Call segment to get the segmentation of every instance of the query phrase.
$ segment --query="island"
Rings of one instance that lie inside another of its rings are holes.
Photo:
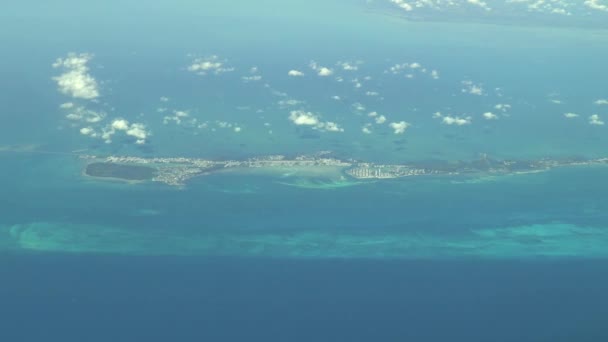
[[[493,159],[483,153],[478,160],[468,161],[440,161],[416,162],[405,164],[380,164],[349,159],[343,160],[331,157],[331,151],[323,151],[312,155],[302,155],[291,158],[283,155],[273,155],[237,160],[211,160],[195,158],[174,157],[164,158],[148,158],[132,156],[114,156],[100,157],[92,155],[79,155],[80,158],[86,161],[84,174],[91,177],[120,179],[128,181],[147,181],[158,182],[173,186],[184,186],[186,181],[194,177],[207,175],[215,173],[237,171],[282,173],[282,175],[303,174],[310,176],[333,175],[347,180],[392,179],[404,177],[426,176],[435,175],[439,176],[460,175],[499,175],[540,172],[559,167],[582,165],[608,164],[608,158],[588,159],[576,158],[525,160],[505,160]]]

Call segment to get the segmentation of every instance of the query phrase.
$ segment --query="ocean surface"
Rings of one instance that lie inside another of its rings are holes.
[[[181,188],[153,182],[135,184],[85,176],[83,155],[200,158],[231,161],[278,154],[290,157],[328,151],[339,159],[388,164],[472,161],[487,157],[498,160],[587,159],[607,157],[608,80],[608,8],[600,0],[581,3],[553,1],[540,6],[528,1],[328,1],[161,1],[143,6],[135,1],[90,4],[64,0],[49,4],[24,1],[0,12],[0,39],[3,49],[0,84],[0,341],[607,341],[608,279],[608,165],[577,165],[530,173],[497,174],[487,173],[358,180],[272,170],[215,173],[191,179]]]

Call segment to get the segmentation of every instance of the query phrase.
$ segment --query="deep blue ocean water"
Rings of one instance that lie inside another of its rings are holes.
[[[372,340],[479,341],[601,341],[607,338],[604,321],[607,314],[605,290],[608,285],[605,262],[576,261],[544,262],[375,261],[310,261],[247,259],[175,258],[52,255],[36,256],[19,256],[3,255],[1,261],[2,288],[0,292],[2,328],[0,336],[5,341],[109,341],[196,341],[205,340],[228,341],[368,341]]]

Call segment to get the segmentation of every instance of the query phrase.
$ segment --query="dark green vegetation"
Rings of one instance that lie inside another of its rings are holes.
[[[96,162],[88,165],[87,166],[85,171],[87,176],[98,177],[116,178],[120,179],[137,181],[150,180],[156,176],[157,172],[155,168],[144,166],[118,164],[114,163]]]

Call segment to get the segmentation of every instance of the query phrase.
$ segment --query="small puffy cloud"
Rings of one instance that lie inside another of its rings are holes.
[[[390,0],[391,2],[399,7],[403,10],[408,12],[413,10],[414,9],[413,5],[412,5],[408,3],[403,0]]]
[[[362,132],[365,134],[372,134],[371,125],[372,124],[365,124],[362,128]]]
[[[495,114],[490,112],[485,112],[484,114],[483,112],[483,117],[487,120],[497,120],[498,118],[499,117]]]
[[[80,133],[83,135],[95,137],[97,135],[92,127],[84,127],[80,129]]]
[[[340,96],[335,95],[331,97],[333,100],[339,101],[341,100]]]
[[[371,96],[374,97],[379,96],[379,93],[375,91],[368,91],[364,94],[367,96]]]
[[[297,77],[305,76],[304,75],[304,73],[300,71],[296,70],[291,70],[288,72],[288,76]]]
[[[481,0],[467,0],[467,4],[468,3],[472,5],[480,7],[487,11],[490,11],[491,9],[486,2],[485,2]]]
[[[608,105],[608,99],[599,99],[595,101],[594,104],[599,105]]]
[[[316,130],[326,131],[333,132],[342,132],[345,130],[336,123],[328,121],[326,122],[322,122],[319,117],[319,116],[311,112],[307,112],[302,110],[296,110],[290,112],[289,120],[296,125],[301,126],[309,126]]]
[[[603,122],[599,116],[600,115],[594,114],[589,117],[589,123],[592,125],[604,125],[604,120]]]
[[[123,132],[125,135],[130,136],[136,139],[135,142],[137,144],[145,144],[147,138],[150,134],[146,129],[145,125],[141,123],[134,123],[130,124],[126,119],[117,118],[112,121],[109,125],[104,128],[101,137],[106,143],[111,143],[113,135],[119,132]]]
[[[107,115],[103,112],[98,112],[88,109],[84,107],[77,107],[75,108],[69,107],[69,113],[65,117],[69,120],[78,122],[95,123],[102,121]]]
[[[262,80],[262,76],[260,75],[253,75],[249,76],[243,76],[242,79],[245,82],[256,82]]]
[[[125,131],[129,129],[129,123],[127,120],[123,119],[115,119],[111,124],[111,128],[117,130],[123,130]]]
[[[337,64],[337,66],[346,71],[357,71],[362,63],[361,61],[349,62],[351,61],[339,61]]]
[[[564,113],[564,117],[567,118],[574,118],[579,117],[579,115],[575,113],[569,112],[568,113]]]
[[[377,112],[373,111],[368,114],[369,117],[374,118],[374,120],[376,123],[377,124],[382,124],[386,122],[387,118],[383,115],[379,115]]]
[[[169,98],[164,96],[161,96],[160,99],[161,102],[168,102],[169,100]]]
[[[511,109],[511,105],[507,104],[496,104],[494,107],[495,109],[504,112],[502,113],[506,112]]]
[[[304,103],[305,102],[293,99],[285,99],[277,102],[278,105],[283,108],[287,107],[300,105]]]
[[[314,61],[311,61],[309,64],[310,68],[315,71],[316,71],[318,76],[326,77],[329,76],[333,75],[333,70],[329,68],[322,66],[318,65],[318,63]]]
[[[251,69],[250,67],[249,74],[251,75],[245,76],[244,75],[241,79],[246,83],[251,82],[257,82],[262,80],[262,76],[260,75],[259,74],[259,69],[256,67],[252,67]]]
[[[317,126],[320,122],[318,116],[313,113],[300,110],[295,110],[297,111],[291,111],[290,113],[289,120],[293,122],[296,125]]]
[[[136,138],[136,144],[144,144],[149,134],[146,130],[145,125],[144,125],[140,123],[133,123],[126,132],[127,136],[131,136]]]
[[[442,117],[442,113],[440,112],[435,112],[435,114],[434,112],[432,116],[435,120],[436,118],[440,118]]]
[[[88,73],[89,69],[87,63],[94,57],[90,54],[80,54],[70,53],[65,59],[58,58],[52,67],[61,69],[65,72],[60,75],[53,78],[57,83],[59,91],[62,93],[70,96],[76,98],[91,100],[99,97],[99,93],[97,81]]]
[[[241,132],[242,128],[237,126],[238,127],[234,127],[234,132],[239,133],[237,132]]]
[[[443,116],[442,123],[448,125],[455,125],[459,126],[471,124],[471,117],[467,117],[463,118],[455,116]]]
[[[389,126],[394,130],[394,134],[403,134],[408,127],[411,126],[410,124],[404,121],[399,121],[401,122],[391,122]]]
[[[366,108],[363,104],[356,102],[351,105],[352,109],[357,112],[361,112],[366,110]]]
[[[172,121],[179,125],[182,123],[182,119],[189,117],[189,113],[186,111],[173,110],[173,115],[163,117],[163,124],[167,124]]]
[[[225,65],[226,61],[220,59],[217,55],[213,55],[208,57],[200,58],[195,59],[192,63],[188,68],[189,71],[194,72],[200,75],[214,74],[216,75],[228,72],[234,71],[236,69],[234,67],[230,67]]]
[[[321,67],[320,69],[319,67],[318,74],[320,76],[331,76],[333,74],[333,70],[329,68],[325,67]]]
[[[321,129],[332,132],[342,132],[345,130],[342,128],[337,124],[333,122],[331,122],[327,121],[329,122],[324,122],[320,123],[317,127],[320,129]]]
[[[420,75],[422,74],[430,76],[432,79],[436,80],[440,78],[439,71],[434,69],[430,71],[419,62],[413,62],[407,63],[395,64],[383,72],[389,74],[399,75],[403,74],[405,78],[412,79],[414,78],[416,74]]]
[[[68,103],[64,103],[60,105],[60,108],[63,109],[70,109],[74,107],[74,103],[70,102],[66,102]]]
[[[478,95],[479,96],[484,94],[484,92],[483,88],[480,84],[476,84],[471,81],[466,80],[462,82],[463,87],[462,92],[474,95]]]
[[[586,6],[592,9],[601,11],[608,12],[608,4],[604,4],[603,5],[602,0],[588,0],[583,3],[586,5]]]
[[[387,118],[383,115],[380,115],[376,117],[375,116],[375,120],[376,124],[382,124],[386,122]]]

